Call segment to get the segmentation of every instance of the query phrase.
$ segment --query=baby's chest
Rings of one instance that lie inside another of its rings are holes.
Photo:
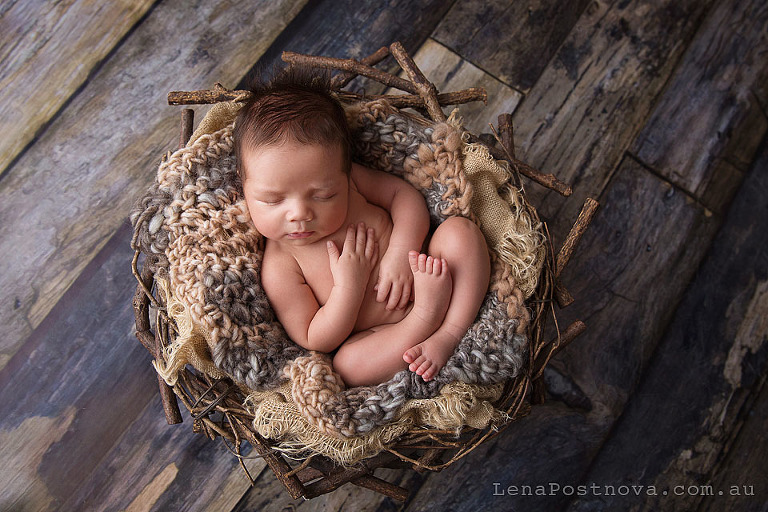
[[[317,301],[321,306],[326,303],[333,287],[334,283],[330,267],[330,260],[326,249],[324,246],[322,250],[313,251],[302,256],[297,261],[305,282],[312,291]],[[376,280],[368,278],[366,297],[371,292]],[[378,261],[370,275],[377,276],[379,271]],[[340,243],[336,241],[339,251],[343,251],[343,238]]]
[[[309,286],[319,304],[322,305],[326,302],[333,285],[333,279],[330,269],[329,258],[326,250],[322,251],[315,251],[297,260],[306,284]]]

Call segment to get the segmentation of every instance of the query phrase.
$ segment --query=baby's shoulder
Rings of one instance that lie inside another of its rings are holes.
[[[291,272],[300,272],[300,268],[295,258],[282,248],[279,244],[268,240],[263,253],[261,265],[262,280],[264,275],[283,274]]]

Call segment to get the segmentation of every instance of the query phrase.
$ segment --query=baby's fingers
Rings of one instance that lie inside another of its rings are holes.
[[[348,226],[345,239],[342,250],[343,253],[347,253],[354,252],[356,248],[356,227],[352,224]]]
[[[397,308],[399,303],[402,296],[402,286],[398,283],[394,283],[390,291],[389,298],[387,302],[386,309],[393,310]]]
[[[412,286],[410,282],[408,282],[403,286],[401,295],[400,300],[396,306],[396,309],[403,309],[407,306],[409,301],[411,297]]]
[[[382,303],[386,301],[391,289],[392,282],[383,278],[379,275],[379,280],[375,288],[377,292],[376,301]]]
[[[375,239],[375,234],[373,228],[368,228],[367,232],[367,236],[364,253],[366,258],[370,260],[374,259],[377,255],[378,251],[378,245]]]
[[[367,243],[368,235],[365,224],[361,222],[357,224],[356,241],[356,252],[359,254],[365,254],[366,247]]]
[[[338,248],[334,242],[329,240],[327,243],[327,247],[329,258],[332,264],[336,262],[340,259],[340,254]]]

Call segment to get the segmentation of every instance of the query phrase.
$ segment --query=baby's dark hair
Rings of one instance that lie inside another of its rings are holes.
[[[349,174],[351,166],[351,143],[350,132],[343,107],[331,93],[329,73],[316,71],[305,67],[291,66],[278,73],[268,82],[255,82],[251,88],[251,95],[237,115],[233,135],[238,174],[243,182],[245,178],[241,159],[246,150],[288,141],[293,141],[304,144],[340,145],[345,165],[344,171]]]

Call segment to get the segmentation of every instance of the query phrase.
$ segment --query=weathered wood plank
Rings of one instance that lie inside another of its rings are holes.
[[[398,40],[410,54],[420,47],[451,7],[451,3],[434,0],[417,0],[409,2],[395,2],[391,0],[381,0],[373,2],[352,2],[348,0],[333,2],[323,0],[311,3],[276,40],[270,49],[254,67],[254,74],[268,73],[275,64],[282,64],[281,53],[286,50],[304,54],[360,59],[369,55],[383,46],[387,46]],[[385,89],[382,85],[367,79],[356,79],[347,88],[351,90],[363,90],[376,95]],[[375,67],[395,73],[399,72],[399,67],[394,59],[390,57]]]
[[[131,300],[135,282],[129,268],[131,227],[124,225],[68,292],[20,351],[0,373],[0,473],[4,484],[0,492],[0,503],[16,510],[101,510],[119,505],[120,510],[149,510],[153,504],[180,503],[179,507],[157,509],[229,510],[251,485],[234,457],[224,446],[192,433],[188,413],[182,426],[168,426],[162,412],[151,357],[132,334],[133,314]],[[266,465],[260,460],[248,462],[255,477]]]
[[[219,472],[223,463],[236,464],[235,459],[217,443],[206,443],[217,447],[220,455],[202,460],[199,465],[189,464],[190,453],[198,451],[198,446],[183,443],[173,439],[167,444],[171,447],[176,446],[178,451],[151,451],[146,447],[157,445],[150,440],[160,433],[160,428],[173,430],[182,439],[195,439],[199,437],[189,432],[189,425],[174,428],[165,426],[161,414],[157,412],[158,430],[149,430],[143,438],[138,433],[147,429],[141,425],[151,413],[143,413],[123,435],[119,445],[107,454],[103,451],[120,433],[116,429],[112,436],[100,434],[100,448],[80,471],[89,474],[76,489],[69,487],[75,484],[57,483],[61,497],[70,492],[69,504],[75,505],[80,502],[97,503],[120,503],[122,507],[138,506],[149,503],[158,510],[170,506],[175,509],[183,496],[188,496],[190,500],[200,494],[211,497],[221,490],[221,478],[204,479],[212,471]],[[72,447],[68,444],[55,445],[49,452],[59,454],[46,461],[45,472],[52,481],[57,481],[53,475],[66,463],[62,454]],[[380,33],[387,40],[399,39],[406,29],[401,25],[389,25],[390,34]],[[185,503],[193,509],[210,509],[212,502],[199,498]],[[152,376],[145,376],[142,383],[153,390],[155,380]],[[176,139],[176,119],[168,123],[173,126],[168,140]],[[241,483],[235,476],[227,476],[228,481],[238,481],[236,488],[242,490]],[[423,38],[432,30],[433,25],[425,25]],[[6,369],[15,373],[15,358]],[[123,257],[126,272],[130,257],[126,253]],[[86,441],[77,437],[78,446],[89,446]],[[104,461],[98,466],[92,467],[93,461],[97,458]],[[381,32],[386,17],[377,25]],[[124,233],[121,242],[128,251]],[[137,343],[133,340],[137,351],[142,352]],[[126,487],[133,490],[134,495],[126,491]],[[182,482],[190,482],[189,486],[184,487]],[[130,292],[132,286],[122,288]],[[132,417],[137,413],[131,412],[128,416]],[[119,426],[126,428],[127,423]]]
[[[768,82],[768,39],[764,36],[768,28],[768,6],[761,0],[718,3],[706,20],[647,123],[632,145],[631,151],[640,159],[668,179],[698,198],[712,210],[721,211],[729,203],[768,129],[768,125],[755,92],[757,87]]]
[[[432,39],[428,39],[412,57],[421,70],[440,92],[451,92],[473,87],[484,87],[488,95],[488,105],[476,102],[458,106],[448,106],[443,108],[447,115],[455,108],[459,108],[459,115],[463,118],[464,126],[474,134],[491,133],[489,122],[496,126],[498,113],[510,113],[514,111],[522,97],[520,93],[481,70]]]
[[[183,425],[168,426],[165,420],[159,399],[153,399],[142,413],[135,417],[113,449],[104,453],[104,459],[90,474],[75,493],[61,506],[61,510],[83,510],[83,504],[89,510],[161,511],[174,510],[229,512],[251,487],[247,476],[234,457],[220,441],[215,442],[202,435],[194,434],[190,430],[191,419],[187,416]],[[261,458],[249,458],[244,461],[252,477],[258,478],[266,466]]]
[[[566,285],[577,301],[560,314],[560,325],[567,325],[576,319],[582,319],[588,326],[587,332],[557,358],[564,370],[590,398],[595,409],[614,419],[620,414],[700,261],[706,252],[720,221],[703,207],[669,184],[654,176],[629,156],[624,160],[610,183],[594,221],[581,240],[578,252],[563,275]]]
[[[562,492],[552,491],[552,485],[573,485],[587,469],[590,457],[600,443],[604,426],[590,421],[583,415],[558,403],[548,403],[534,408],[530,415],[513,424],[497,437],[483,444],[467,456],[440,472],[430,474],[416,494],[406,510],[425,512],[450,510],[456,512],[530,510],[559,510],[568,500]]]
[[[715,496],[707,499],[714,510],[727,510],[715,504],[733,503],[732,510],[761,510],[767,498],[764,474],[766,448],[763,429],[755,436],[750,429],[765,427],[764,417],[751,414],[750,406],[768,369],[768,252],[763,235],[768,229],[768,151],[763,144],[762,155],[747,176],[707,257],[699,269],[637,390],[611,438],[601,450],[586,480],[630,485],[655,486],[658,496],[586,496],[575,502],[570,510],[698,510],[704,497],[686,491],[688,486],[712,486]],[[720,501],[719,490],[727,497],[731,485],[753,485],[764,493],[756,499],[747,497]],[[749,460],[761,470],[747,474]]]
[[[587,0],[580,0],[572,2],[560,2],[556,0],[539,0],[531,2],[510,2],[502,0],[485,1],[459,0],[454,5],[433,34],[434,39],[505,83],[523,92],[527,92],[535,83],[544,69],[585,9],[591,2]]]
[[[768,429],[768,388],[763,384],[762,390],[743,419],[744,424],[740,427],[732,444],[726,453],[725,459],[711,475],[712,495],[703,497],[700,509],[705,512],[737,512],[758,511],[764,508],[768,498],[768,479],[764,478],[766,460],[768,460],[768,443],[765,434]]]
[[[3,136],[0,140],[0,174],[85,81],[94,68],[119,42],[152,6],[153,0],[102,2],[90,0],[77,0],[69,2],[52,2],[35,0],[12,3],[0,11],[0,31],[3,35],[0,45],[0,126]]]
[[[550,172],[573,186],[574,193],[567,201],[534,185],[527,187],[544,218],[557,220],[549,224],[556,240],[561,240],[576,217],[586,197],[598,196],[649,114],[650,110],[694,34],[709,6],[709,1],[632,0],[619,2],[593,2],[560,47],[556,55],[514,114],[515,131],[519,158],[543,172]]]
[[[0,503],[14,503],[26,510],[49,509],[51,504],[63,502],[89,474],[127,425],[157,393],[149,356],[136,340],[131,331],[133,277],[125,258],[130,258],[130,228],[125,224],[120,239],[107,246],[101,257],[112,252],[112,258],[97,259],[59,305],[33,334],[23,348],[0,372],[0,434],[4,439],[0,462],[1,481],[15,483],[0,490]]]
[[[173,89],[210,87],[215,81],[236,84],[305,2],[289,1],[263,3],[255,10],[250,2],[187,2],[168,0],[158,4],[38,140],[0,181],[0,247],[4,256],[0,261],[0,288],[4,289],[0,305],[7,326],[0,345],[0,369],[18,348],[25,337],[37,326],[87,263],[123,221],[138,195],[149,185],[160,156],[178,138],[178,119],[165,104],[165,94]]]

